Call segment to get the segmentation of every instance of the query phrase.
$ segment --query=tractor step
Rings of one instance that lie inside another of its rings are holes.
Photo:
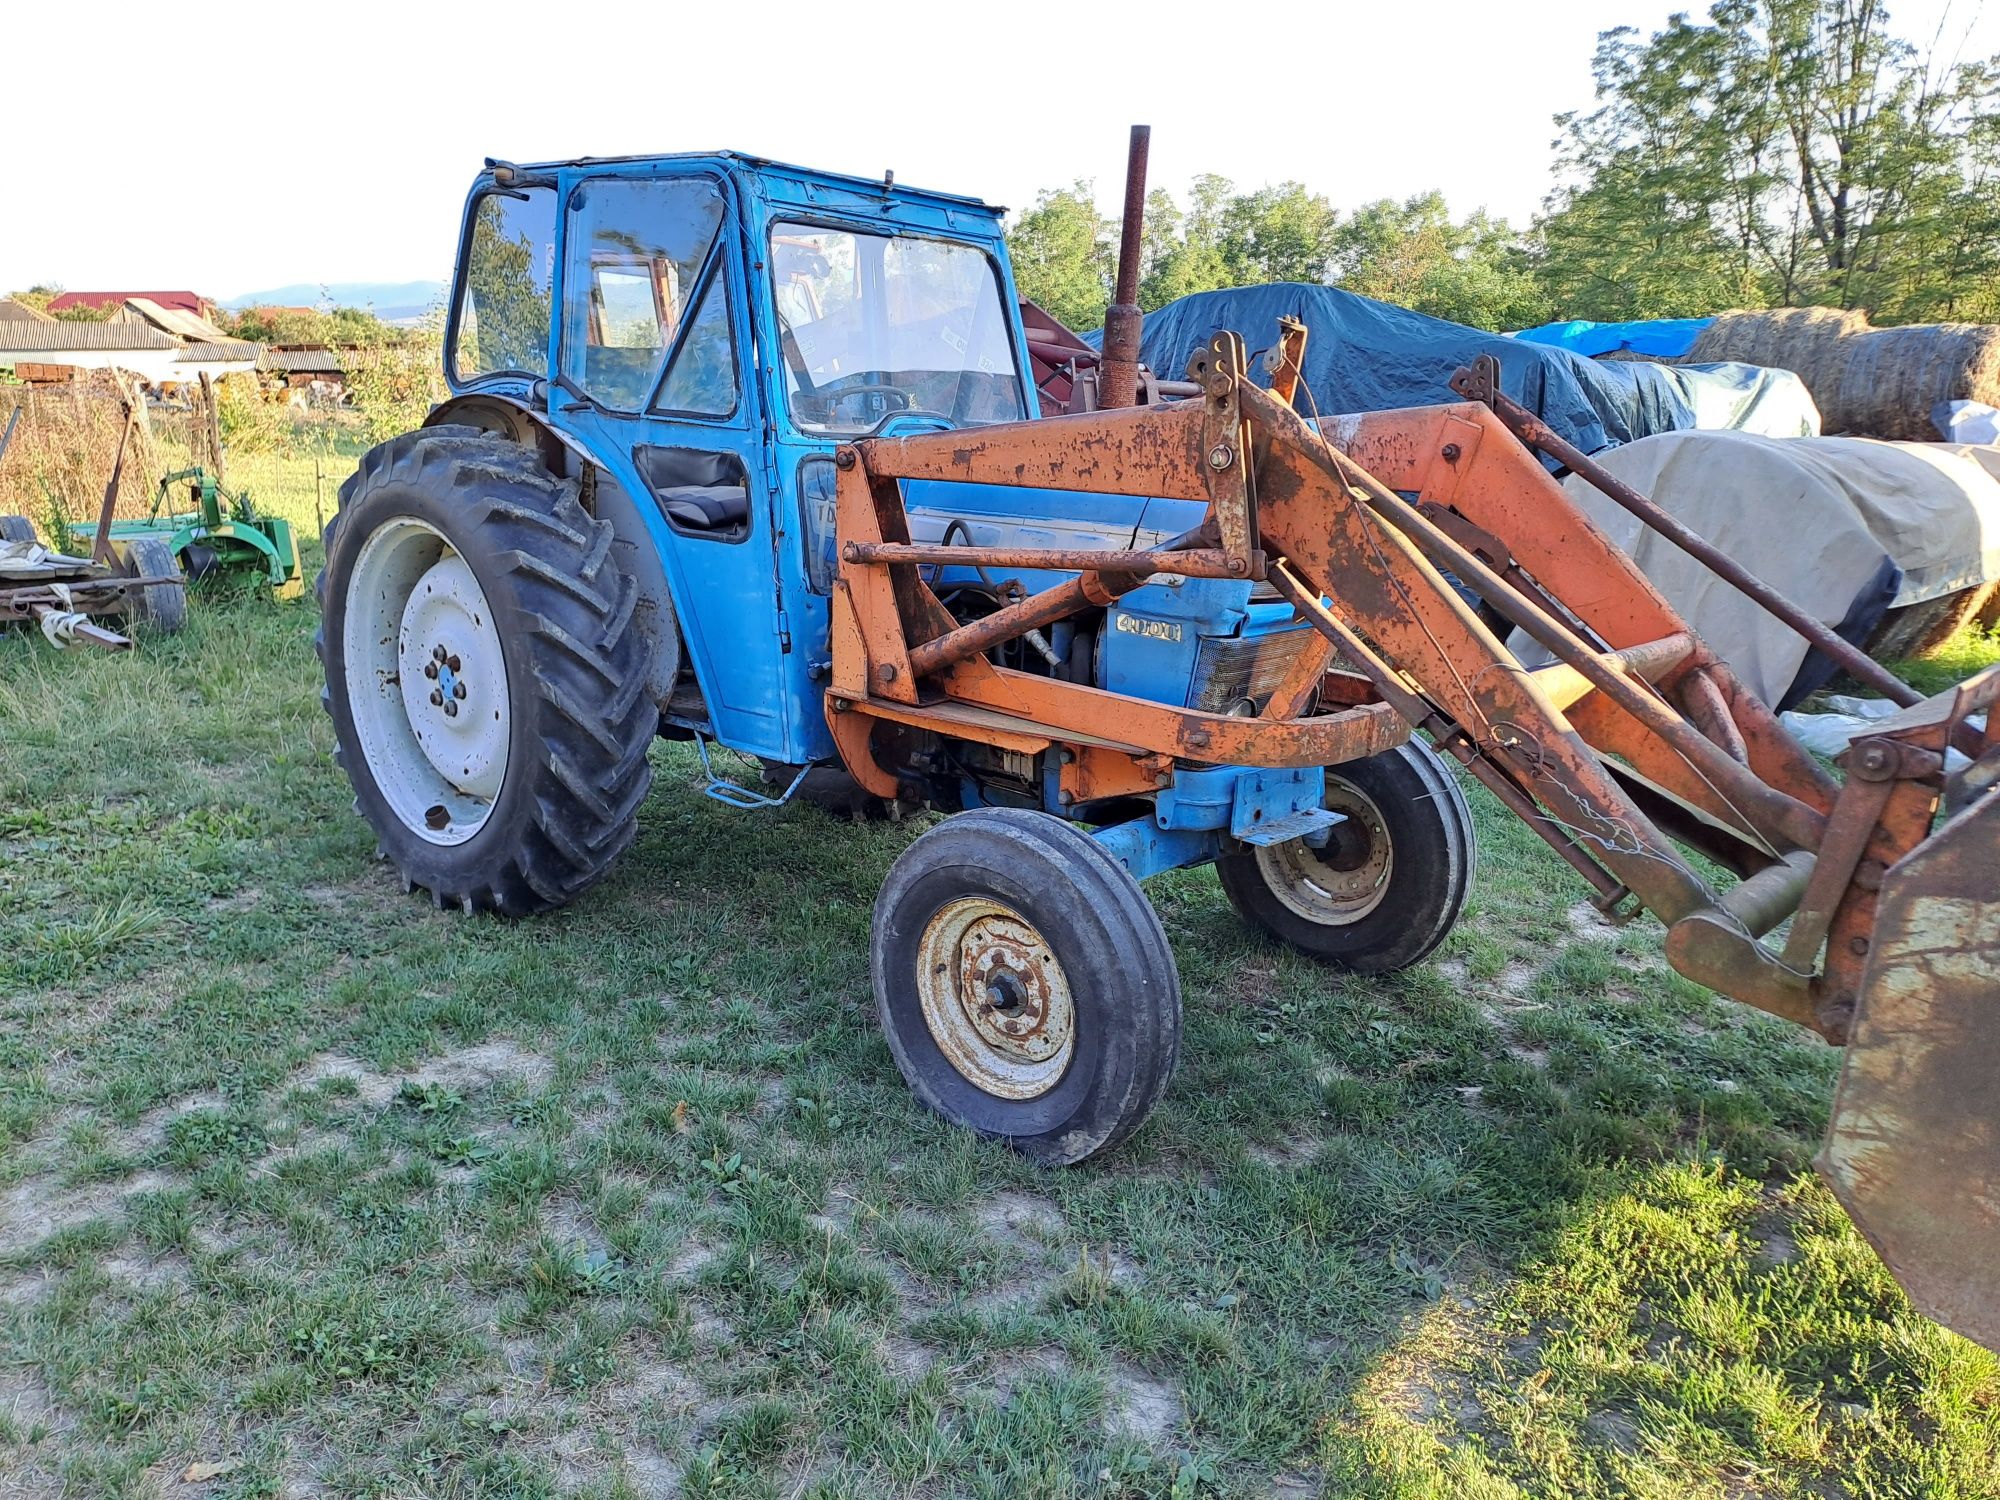
[[[1317,807],[1301,808],[1288,815],[1232,828],[1232,833],[1242,841],[1257,846],[1272,846],[1325,831],[1342,821],[1344,815]]]

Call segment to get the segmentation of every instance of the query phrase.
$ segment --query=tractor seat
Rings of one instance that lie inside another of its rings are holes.
[[[742,485],[684,485],[661,490],[657,496],[666,515],[681,526],[699,530],[726,530],[743,525],[747,521],[749,508],[747,488]]]
[[[646,445],[635,447],[632,455],[642,478],[668,520],[684,530],[740,535],[747,534],[749,512],[747,471],[740,456],[730,451]]]

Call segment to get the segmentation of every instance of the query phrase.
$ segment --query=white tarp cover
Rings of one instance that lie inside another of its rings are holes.
[[[1701,430],[1736,430],[1772,437],[1818,437],[1822,430],[1822,417],[1805,383],[1794,372],[1735,362],[1672,366],[1680,376],[1684,395],[1695,416],[1694,427]]]
[[[1737,432],[1685,431],[1651,436],[1595,456],[1612,474],[1632,485],[1829,626],[1838,626],[1881,582],[1888,562],[1903,572],[1894,605],[1920,602],[2000,577],[2000,484],[1977,462],[1945,444],[1890,443],[1858,438],[1770,438]],[[1793,632],[1574,474],[1565,489],[1766,703],[1779,704],[1799,672],[1808,648]]]

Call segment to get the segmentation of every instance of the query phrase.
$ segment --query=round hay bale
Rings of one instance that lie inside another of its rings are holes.
[[[1874,329],[1862,312],[1827,308],[1795,308],[1721,314],[1698,338],[1684,362],[1701,363],[1729,360],[1791,370],[1800,377],[1821,409],[1826,431],[1900,440],[1935,441],[1940,435],[1930,419],[1934,406],[1950,400],[1977,400],[2000,407],[2000,326],[1964,324],[1927,325]]]

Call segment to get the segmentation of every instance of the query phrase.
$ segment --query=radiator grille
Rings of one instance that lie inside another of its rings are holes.
[[[1289,630],[1246,637],[1204,637],[1198,650],[1188,706],[1207,712],[1228,713],[1248,701],[1258,713],[1303,652],[1319,650],[1320,637],[1312,627],[1303,625]]]

